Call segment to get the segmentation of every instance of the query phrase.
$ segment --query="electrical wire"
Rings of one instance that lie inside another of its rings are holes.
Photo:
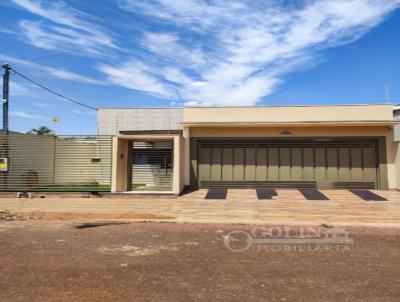
[[[93,110],[97,111],[98,109],[89,105],[87,105],[83,103],[70,98],[63,95],[39,83],[20,73],[14,69],[12,68],[9,69],[13,71],[13,72],[26,80],[36,85],[50,93],[51,93],[59,97],[67,100],[68,101],[87,108]]]

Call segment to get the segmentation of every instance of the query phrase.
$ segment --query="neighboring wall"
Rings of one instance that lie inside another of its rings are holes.
[[[8,136],[0,135],[0,155],[8,156],[10,160],[10,169],[8,173],[0,173],[0,185],[6,183],[8,189],[21,189],[21,191],[38,187],[47,188],[55,186],[97,184],[110,185],[111,155],[111,137],[104,137],[82,138],[42,136],[27,134],[12,134]]]
[[[122,131],[154,130],[180,130],[183,114],[183,108],[134,108],[130,109],[99,109],[97,118],[98,122],[99,135],[115,135]]]
[[[55,164],[55,184],[94,183],[109,185],[111,177],[111,137],[104,137],[91,140],[78,139],[74,140],[57,139],[56,145]]]

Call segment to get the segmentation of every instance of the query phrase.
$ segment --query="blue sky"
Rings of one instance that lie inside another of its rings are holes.
[[[212,0],[112,0],[92,1],[70,0],[61,1],[5,0],[0,3],[0,61],[10,63],[15,70],[67,96],[95,107],[147,107],[151,106],[266,105],[361,103],[386,103],[385,86],[393,103],[400,103],[400,0],[344,0],[326,1],[254,0],[250,1]],[[53,126],[50,120],[53,116],[61,118],[56,128],[59,134],[92,134],[96,132],[96,116],[95,112],[64,101],[12,74],[10,98],[10,125],[12,130],[25,131],[40,125]]]

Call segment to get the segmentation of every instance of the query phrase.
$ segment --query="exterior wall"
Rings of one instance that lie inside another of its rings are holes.
[[[399,142],[395,142],[397,143],[394,143],[395,157],[395,163],[394,168],[396,175],[396,188],[400,190],[400,144]]]
[[[111,188],[111,192],[119,192],[126,191],[128,186],[128,171],[127,173],[128,165],[128,147],[129,145],[127,140],[122,140],[117,137],[113,137],[112,167]]]
[[[10,171],[6,174],[0,175],[3,177],[8,176],[8,181],[10,186],[16,185],[22,189],[27,188],[33,189],[37,184],[45,188],[59,186],[79,184],[100,184],[109,185],[111,161],[110,160],[110,138],[88,140],[77,138],[72,138],[48,136],[43,136],[28,134],[10,134],[7,140],[9,148],[7,153],[10,160]],[[28,177],[29,172],[35,175],[33,183],[29,184]],[[93,159],[101,159],[100,162]],[[0,145],[0,150],[4,147]]]
[[[183,108],[134,108],[132,109],[99,109],[97,118],[99,134],[102,135],[117,135],[121,131],[146,130],[180,130],[183,113]]]
[[[184,187],[184,173],[185,169],[184,160],[185,160],[184,153],[184,140],[182,136],[178,135],[123,135],[121,136],[113,136],[112,170],[111,185],[111,192],[120,192],[127,191],[128,187],[128,170],[129,142],[133,140],[164,141],[168,140],[173,141],[173,185],[172,192],[167,193],[179,194]],[[150,192],[143,191],[143,193],[148,193]],[[134,193],[140,193],[138,190]]]
[[[110,174],[109,172],[110,162],[106,162],[109,157],[108,149],[106,155],[102,154],[99,154],[99,145],[96,141],[92,142],[61,140],[57,140],[57,148],[55,158],[55,184],[94,183],[98,182],[102,184],[109,184]],[[90,161],[95,158],[101,158],[101,162],[95,163]],[[103,173],[101,173],[101,165],[106,165]]]
[[[387,171],[387,176],[389,188],[400,188],[400,153],[398,143],[394,142],[395,138],[400,136],[400,126],[394,126],[399,129],[394,133],[392,128],[388,122],[393,121],[393,106],[388,104],[380,105],[351,105],[329,106],[285,106],[243,107],[211,107],[167,108],[113,109],[100,109],[98,113],[98,120],[99,134],[117,135],[122,131],[169,130],[183,130],[183,137],[171,136],[177,148],[174,147],[174,192],[180,192],[184,185],[190,185],[191,159],[190,138],[203,137],[322,137],[327,136],[342,137],[386,137],[385,164],[379,169]],[[344,122],[360,122],[355,126],[344,126]],[[282,130],[291,130],[293,135],[282,135]],[[368,125],[368,122],[385,122],[380,125]],[[141,138],[152,139],[155,135],[143,135]],[[331,126],[325,125],[317,125],[326,122],[332,122]],[[258,123],[273,124],[271,125],[253,125]],[[231,127],[223,124],[234,124]],[[278,124],[291,124],[283,126]],[[385,140],[380,140],[381,145]],[[400,119],[400,113],[396,117]],[[334,123],[339,126],[334,127]]]
[[[174,169],[173,174],[173,193],[177,195],[181,192],[184,186],[184,165],[183,167],[184,159],[184,145],[183,138],[180,136],[174,136],[173,165]]]
[[[184,108],[184,124],[197,123],[256,123],[303,122],[356,121],[382,121],[393,120],[393,106],[385,104],[383,105],[352,105],[330,106],[298,106],[276,107],[272,106],[260,107],[218,107],[208,108],[200,107]]]
[[[184,160],[183,164],[184,174],[184,185],[186,186],[190,186],[190,128],[186,126],[183,130],[184,148]]]
[[[394,128],[394,139],[393,146],[394,152],[393,156],[395,157],[395,166],[394,170],[395,170],[397,174],[396,185],[397,189],[400,189],[400,125],[395,125]],[[398,104],[393,111],[394,117],[395,120],[400,121],[400,109]]]
[[[396,125],[395,127],[394,125],[394,137],[395,141],[400,142],[400,125]],[[395,111],[394,109],[394,119],[398,121],[400,121],[400,109],[396,109]]]
[[[380,164],[379,168],[382,176],[381,181],[383,187],[387,187],[391,189],[397,188],[399,181],[399,170],[395,167],[399,165],[397,160],[398,156],[397,145],[393,141],[393,129],[387,126],[373,127],[346,127],[293,127],[293,135],[281,135],[282,128],[278,127],[194,127],[190,128],[190,134],[191,138],[210,137],[235,137],[239,138],[252,137],[314,137],[381,137],[386,139],[379,141],[381,151],[386,149],[385,154],[380,154]],[[190,160],[185,163],[189,165],[193,165],[193,150],[191,150],[192,155]]]
[[[319,127],[317,126],[313,127],[292,127],[293,135],[282,135],[281,130],[287,130],[287,128],[277,127],[190,127],[190,137],[308,137],[331,136],[385,136],[392,131],[388,126],[370,127],[355,127],[357,126],[349,127]]]
[[[8,173],[6,174],[11,183],[15,182],[24,186],[28,184],[27,177],[28,171],[34,171],[37,175],[37,183],[44,186],[55,182],[54,167],[56,155],[54,151],[55,141],[55,137],[45,136],[41,136],[25,134],[19,134],[17,135],[10,135],[8,138],[9,147],[10,169]]]

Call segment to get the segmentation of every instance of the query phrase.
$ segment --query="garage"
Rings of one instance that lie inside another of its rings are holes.
[[[259,187],[304,188],[379,188],[379,163],[378,140],[365,138],[337,139],[328,138],[278,139],[259,138],[255,139],[250,138],[244,139],[215,139],[197,139],[197,183],[199,188],[210,188],[221,187],[230,188]]]

